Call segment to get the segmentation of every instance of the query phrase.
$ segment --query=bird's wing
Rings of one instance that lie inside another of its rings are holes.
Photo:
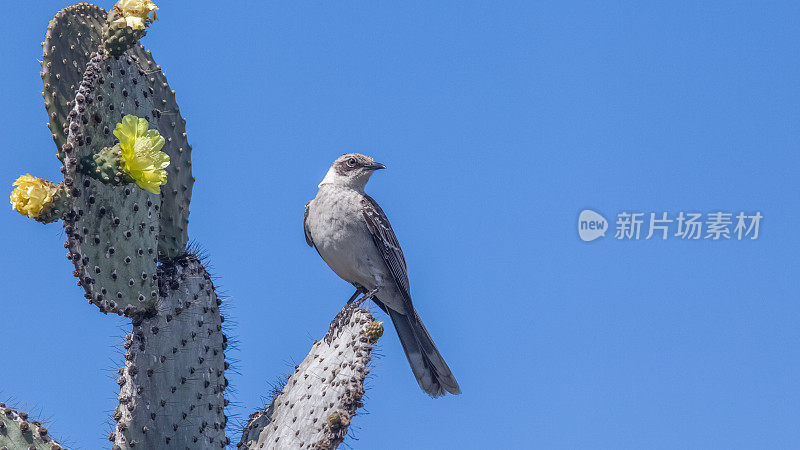
[[[306,241],[308,245],[313,247],[314,243],[308,225],[309,207],[312,201],[308,201],[305,206],[304,219],[304,232]]]
[[[362,213],[369,231],[376,246],[380,252],[396,283],[399,290],[403,294],[407,301],[411,301],[409,283],[407,273],[407,267],[402,250],[393,230],[385,214],[375,200],[365,194],[361,201],[362,209]]]

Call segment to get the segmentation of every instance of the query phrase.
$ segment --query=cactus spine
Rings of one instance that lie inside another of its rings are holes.
[[[219,449],[228,446],[225,390],[227,386],[225,353],[227,343],[215,288],[200,258],[187,248],[189,204],[192,192],[191,150],[177,103],[161,69],[138,41],[155,18],[152,0],[120,0],[110,13],[95,5],[80,3],[60,11],[49,24],[43,46],[42,76],[49,127],[59,151],[65,181],[57,184],[25,175],[11,198],[15,209],[43,223],[63,219],[68,259],[73,262],[78,285],[84,289],[86,298],[102,312],[120,314],[130,319],[132,328],[125,341],[124,367],[120,368],[118,404],[112,416],[116,424],[109,438],[115,450],[138,448]],[[326,337],[315,345],[268,408],[252,415],[240,439],[239,448],[334,448],[343,440],[361,402],[372,349],[383,329],[358,302],[349,302],[333,321]],[[45,428],[0,403],[0,447],[60,450],[61,446],[50,439]]]

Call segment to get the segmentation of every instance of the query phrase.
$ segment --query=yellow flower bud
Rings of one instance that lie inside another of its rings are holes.
[[[136,183],[141,188],[160,195],[160,186],[166,183],[167,178],[166,167],[170,164],[169,156],[160,150],[165,143],[164,138],[155,129],[148,129],[148,122],[143,118],[139,118],[133,115],[126,115],[116,127],[113,133],[119,140],[123,169]]]
[[[15,187],[10,196],[12,207],[15,211],[34,219],[38,217],[44,208],[48,207],[52,204],[55,193],[58,189],[57,185],[49,181],[26,174],[19,177],[13,184]]]
[[[152,22],[158,20],[156,13],[157,8],[152,0],[120,0],[113,7],[121,13],[114,22],[114,26],[126,26],[135,29],[144,29]],[[152,18],[148,17],[152,11]]]

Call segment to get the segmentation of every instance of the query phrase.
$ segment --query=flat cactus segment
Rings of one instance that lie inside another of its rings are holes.
[[[87,298],[104,312],[111,312],[132,317],[146,313],[154,308],[157,297],[156,264],[160,196],[143,190],[134,184],[107,184],[95,178],[94,166],[86,163],[105,148],[114,146],[116,139],[112,131],[126,113],[148,118],[153,114],[152,98],[148,94],[147,83],[138,76],[139,68],[131,57],[105,59],[102,50],[92,57],[76,97],[76,105],[70,113],[69,137],[65,147],[65,182],[72,196],[72,211],[66,215],[64,223],[69,251],[68,257],[73,261],[78,282],[85,289]]]
[[[267,409],[251,415],[238,446],[239,449],[334,449],[342,442],[364,394],[364,379],[369,371],[367,367],[374,344],[382,331],[381,327],[367,310],[359,309],[356,301],[347,304],[333,321],[325,339],[315,342],[310,353],[289,378],[285,386]]]
[[[153,308],[157,297],[157,281],[156,276],[157,256],[156,252],[158,216],[157,206],[158,196],[147,192],[132,184],[117,186],[104,183],[81,173],[75,173],[74,180],[81,188],[73,200],[73,209],[65,221],[71,259],[75,266],[79,284],[84,287],[88,299],[104,312],[112,312],[130,317],[145,313]]]
[[[73,101],[88,62],[92,54],[102,42],[102,32],[107,15],[104,9],[90,3],[80,3],[60,10],[49,23],[44,40],[41,77],[44,85],[43,95],[48,116],[48,125],[59,152],[59,159],[63,160],[62,146],[67,142],[67,134],[65,130],[68,124],[68,115],[73,106]]]
[[[136,58],[141,69],[146,76],[151,95],[154,100],[154,107],[157,112],[150,120],[151,126],[157,128],[166,141],[162,149],[170,158],[170,164],[167,168],[167,183],[161,187],[162,197],[159,242],[159,256],[165,258],[173,258],[183,253],[188,242],[188,227],[189,205],[195,179],[192,175],[191,158],[192,147],[188,144],[185,123],[175,99],[175,92],[171,90],[161,67],[155,63],[150,52],[145,50],[143,46],[137,45],[125,53]]]
[[[122,171],[123,163],[120,146],[116,145],[113,147],[106,147],[100,150],[92,156],[93,160],[91,163],[94,167],[93,176],[98,179],[107,183],[116,184],[121,184],[134,181],[126,174]]]
[[[188,255],[163,264],[159,271],[160,295],[156,314],[135,322],[131,333],[125,338],[125,367],[120,369],[118,406],[112,416],[117,423],[115,432],[109,437],[115,444],[114,449],[185,449],[225,449],[230,441],[225,436],[227,417],[223,414],[226,403],[223,393],[228,383],[224,375],[227,340],[222,331],[219,304],[210,276],[195,256]]]
[[[118,8],[113,8],[109,13],[106,25],[103,31],[103,44],[111,56],[120,56],[128,49],[137,44],[141,38],[145,36],[147,31],[146,28],[138,29],[133,29],[124,25],[124,21],[121,26],[115,20],[123,14]]]
[[[21,411],[18,412],[8,407],[4,404],[0,402],[0,449],[15,450],[19,449],[32,450],[61,450],[62,446],[52,439],[49,435],[48,429],[37,421],[29,421],[27,413]]]

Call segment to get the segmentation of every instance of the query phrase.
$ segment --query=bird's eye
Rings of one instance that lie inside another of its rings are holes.
[[[353,167],[355,167],[356,163],[356,162],[355,158],[349,158],[347,161],[348,166]]]

